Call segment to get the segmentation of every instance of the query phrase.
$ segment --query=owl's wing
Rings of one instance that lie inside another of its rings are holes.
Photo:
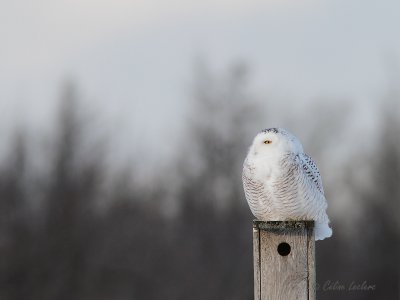
[[[310,156],[304,153],[299,155],[300,157],[301,162],[302,166],[301,166],[303,170],[306,175],[311,181],[315,183],[317,189],[323,194],[325,194],[324,193],[321,176],[317,166],[313,160]]]

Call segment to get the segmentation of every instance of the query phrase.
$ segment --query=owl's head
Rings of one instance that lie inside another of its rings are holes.
[[[257,156],[279,156],[290,153],[296,154],[303,153],[303,148],[300,142],[294,135],[287,131],[281,128],[269,128],[262,131],[256,135],[250,148],[250,154]]]

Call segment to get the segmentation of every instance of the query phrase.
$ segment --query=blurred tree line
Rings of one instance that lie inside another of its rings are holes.
[[[174,163],[179,180],[174,196],[178,210],[173,216],[165,216],[162,203],[170,196],[163,187],[167,184],[158,179],[146,188],[136,186],[126,170],[111,173],[105,163],[104,152],[98,147],[88,147],[89,132],[79,113],[79,100],[72,85],[63,91],[55,139],[41,153],[41,160],[31,150],[28,137],[21,131],[16,133],[8,155],[0,165],[0,299],[116,299],[253,299],[253,288],[251,215],[242,191],[241,178],[241,165],[254,134],[269,122],[249,89],[246,66],[239,64],[220,77],[202,66],[197,70],[193,90],[193,109],[188,121],[186,139],[190,140],[190,146],[182,148],[181,158]],[[334,206],[336,190],[348,188],[359,212],[358,217],[346,222],[340,214],[331,215],[335,235],[330,239],[317,243],[317,257],[318,299],[398,299],[400,279],[400,223],[398,218],[400,198],[400,122],[392,106],[400,99],[396,93],[385,104],[388,109],[382,110],[381,126],[373,136],[365,131],[365,138],[376,144],[373,154],[347,157],[345,167],[337,171],[343,179],[334,186],[328,188],[327,198],[330,206]],[[346,127],[328,107],[325,114],[314,114],[321,129],[312,131],[310,142],[315,144],[313,156],[322,156],[327,133],[332,135],[338,127]],[[361,284],[365,282],[376,287],[369,291],[348,291],[350,283]],[[358,180],[357,165],[367,166],[368,182]],[[336,281],[345,286],[346,290],[329,289],[329,281],[333,285]],[[299,120],[286,120],[295,124]],[[135,166],[130,172],[135,176]],[[266,105],[273,105],[267,100]]]

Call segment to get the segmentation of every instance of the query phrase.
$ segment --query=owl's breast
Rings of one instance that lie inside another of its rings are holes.
[[[277,176],[281,173],[280,168],[276,159],[268,157],[259,157],[261,158],[254,159],[250,162],[249,163],[251,166],[252,173],[251,174],[253,178],[254,179],[262,182],[266,184],[272,179]]]
[[[262,163],[256,164],[253,162],[245,161],[242,178],[243,180],[243,185],[246,198],[253,215],[262,220],[270,220],[274,219],[274,211],[273,196],[270,189],[271,186],[270,183],[272,179],[273,172],[273,168],[271,168],[270,164],[264,164]]]

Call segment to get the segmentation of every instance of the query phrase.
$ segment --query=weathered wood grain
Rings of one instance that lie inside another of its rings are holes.
[[[260,277],[260,235],[259,230],[255,223],[253,223],[253,250],[254,256],[253,254],[254,266],[254,299],[261,299],[260,296],[260,290],[261,286]]]
[[[308,245],[308,277],[309,275],[308,282],[308,299],[311,300],[315,300],[316,298],[316,279],[315,252],[315,242],[314,233],[314,229],[313,227],[307,231],[308,235],[307,239]]]
[[[315,245],[313,229],[314,225],[314,221],[253,221],[253,228],[254,268],[254,299],[259,300],[264,300],[268,299],[279,300],[303,299],[308,300],[315,299],[315,266],[314,262],[315,252]],[[278,246],[281,244],[281,254],[278,253]]]

